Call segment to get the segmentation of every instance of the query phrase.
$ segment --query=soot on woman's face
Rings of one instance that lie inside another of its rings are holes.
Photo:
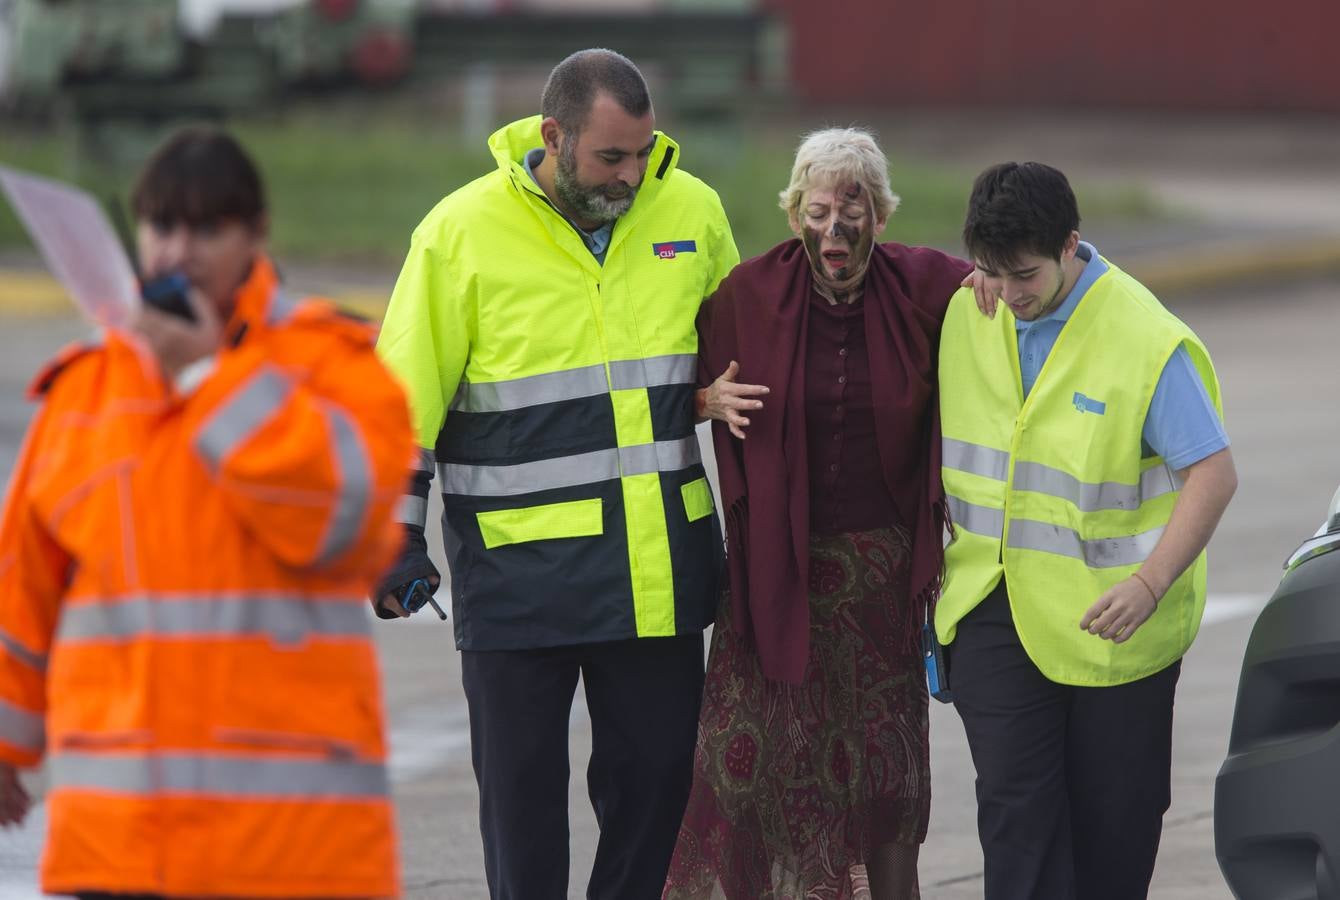
[[[801,235],[816,275],[823,282],[832,285],[849,281],[861,275],[868,261],[874,237],[869,199],[861,185],[853,183],[839,186],[815,188],[805,194]]]

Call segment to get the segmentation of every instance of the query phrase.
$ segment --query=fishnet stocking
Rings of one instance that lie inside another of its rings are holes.
[[[866,867],[870,900],[920,900],[917,866],[920,844],[887,843],[874,848],[867,860]]]

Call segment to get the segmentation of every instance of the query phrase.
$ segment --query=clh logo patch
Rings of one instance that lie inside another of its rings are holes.
[[[653,251],[656,256],[662,259],[673,259],[680,253],[696,252],[696,242],[692,240],[676,241],[653,243]]]
[[[1075,392],[1073,396],[1073,403],[1076,409],[1081,413],[1090,412],[1100,415],[1105,414],[1105,402],[1089,398],[1080,392]]]

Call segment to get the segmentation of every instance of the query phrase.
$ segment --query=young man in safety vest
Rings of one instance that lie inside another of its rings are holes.
[[[995,317],[982,316],[967,287],[951,303],[940,347],[943,476],[953,522],[953,541],[946,552],[946,581],[934,615],[939,640],[949,646],[949,678],[977,771],[978,827],[984,852],[986,900],[1129,899],[1146,896],[1170,794],[1172,710],[1181,659],[1197,632],[1205,601],[1206,545],[1237,484],[1221,418],[1220,388],[1208,354],[1197,336],[1146,289],[1079,239],[1077,203],[1063,173],[1040,163],[1005,163],[983,171],[974,184],[964,228],[965,249],[984,277],[985,300],[1002,304]]]
[[[679,167],[679,148],[656,127],[646,84],[631,61],[606,49],[575,53],[552,70],[538,115],[503,127],[488,141],[498,168],[444,198],[417,228],[384,321],[378,351],[408,387],[422,456],[413,491],[403,507],[411,548],[385,582],[379,614],[403,614],[404,587],[415,579],[438,580],[422,534],[434,466],[443,496],[456,639],[468,705],[488,883],[494,900],[541,900],[568,896],[568,721],[579,673],[592,719],[593,750],[587,780],[602,832],[587,896],[601,900],[658,899],[687,798],[703,677],[702,631],[713,619],[723,544],[694,429],[697,309],[739,258],[717,193]]]

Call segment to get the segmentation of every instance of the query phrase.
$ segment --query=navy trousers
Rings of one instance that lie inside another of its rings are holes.
[[[1003,583],[961,621],[949,652],[954,704],[963,722],[977,774],[978,828],[985,859],[985,900],[1136,900],[1147,896],[1161,834],[1163,816],[1169,806],[1173,701],[1181,661],[1143,679],[1115,687],[1079,688],[1050,682],[1033,664],[1020,643]]]
[[[592,732],[592,753],[587,772],[588,790],[601,832],[587,894],[588,900],[659,900],[691,786],[693,757],[704,676],[703,637],[696,634],[518,651],[462,651],[462,678],[469,708],[473,762],[480,793],[480,817],[487,879],[492,900],[566,900],[569,874],[569,718],[579,674],[584,685]]]

